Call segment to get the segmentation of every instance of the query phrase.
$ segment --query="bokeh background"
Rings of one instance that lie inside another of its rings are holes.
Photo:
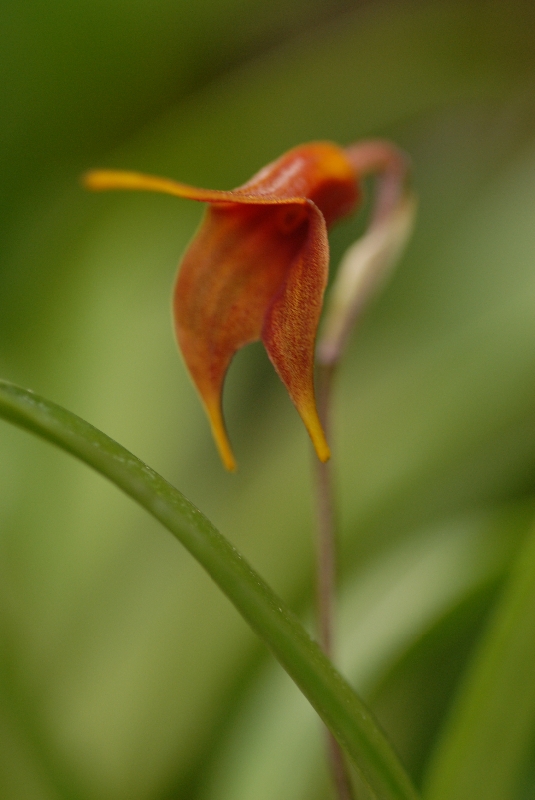
[[[535,452],[535,5],[517,0],[416,0],[396,2],[337,0],[29,0],[0,2],[0,375],[64,405],[118,440],[170,480],[198,505],[306,621],[310,616],[312,581],[310,450],[305,431],[260,346],[239,353],[228,376],[224,407],[241,470],[227,476],[218,461],[202,411],[176,350],[170,324],[170,293],[177,263],[203,212],[195,203],[153,195],[88,195],[78,178],[89,167],[112,167],[152,172],[210,188],[233,188],[286,149],[306,140],[329,139],[343,144],[374,136],[389,137],[411,154],[420,208],[416,233],[389,287],[365,315],[338,377],[334,439],[341,529],[340,664],[375,710],[418,784],[465,664],[519,543],[532,522]],[[5,800],[268,800],[321,800],[330,796],[322,764],[320,727],[306,703],[228,602],[172,537],[101,478],[59,451],[2,422],[0,432],[0,794]],[[332,232],[332,267],[362,229],[363,220],[350,220]],[[532,753],[519,774],[517,798],[533,798]]]

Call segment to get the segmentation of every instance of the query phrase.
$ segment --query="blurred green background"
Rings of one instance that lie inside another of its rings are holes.
[[[294,609],[308,619],[312,584],[310,450],[305,431],[260,346],[238,354],[227,379],[224,405],[240,471],[228,476],[218,461],[206,420],[175,348],[170,321],[170,293],[177,263],[203,212],[197,204],[155,195],[88,195],[79,187],[79,174],[93,166],[151,171],[210,188],[233,188],[289,147],[316,138],[347,144],[363,137],[389,137],[411,154],[420,206],[417,228],[400,268],[353,338],[337,385],[334,441],[341,527],[340,660],[345,672],[370,701],[418,784],[460,675],[518,545],[532,522],[535,453],[535,5],[517,0],[370,2],[343,0],[107,0],[3,0],[0,5],[0,375],[64,405],[118,440],[170,480],[207,514]],[[147,515],[81,464],[13,427],[0,423],[0,797],[10,800],[177,800],[321,800],[330,796],[319,754],[322,731],[305,701],[190,556]],[[332,268],[363,226],[351,219],[331,234]],[[514,798],[534,797],[530,753],[524,761]]]

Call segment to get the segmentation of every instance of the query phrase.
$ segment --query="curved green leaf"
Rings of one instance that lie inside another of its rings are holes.
[[[202,565],[258,635],[263,639],[347,752],[355,765],[380,800],[414,800],[417,796],[406,773],[369,711],[308,635],[300,623],[236,550],[212,525],[207,518],[176,489],[150,468],[120,445],[72,413],[28,391],[0,380],[0,416],[7,420],[39,435],[77,457],[108,478],[167,527]]]
[[[516,796],[520,775],[531,740],[535,717],[535,530],[528,538],[513,569],[508,583],[472,661],[429,769],[425,796],[427,800],[472,800],[479,797],[488,800],[511,800]]]
[[[463,649],[475,633],[489,601],[489,589],[503,573],[521,533],[525,533],[527,512],[522,506],[446,519],[396,544],[367,561],[342,585],[338,600],[337,637],[340,663],[358,691],[370,698],[388,724],[389,736],[396,735],[397,751],[410,758],[415,773],[429,750],[429,740],[435,733],[434,721],[439,721],[462,663]],[[275,797],[293,800],[324,796],[314,791],[327,775],[321,760],[323,742],[314,725],[314,711],[272,661],[264,667],[242,699],[239,711],[225,731],[221,748],[202,795],[203,800],[271,800]]]

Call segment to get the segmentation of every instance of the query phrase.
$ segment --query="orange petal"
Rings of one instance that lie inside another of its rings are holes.
[[[309,433],[319,459],[324,462],[330,458],[330,452],[316,408],[314,389],[314,345],[328,273],[329,250],[325,220],[317,208],[310,202],[309,207],[310,214],[307,235],[266,315],[262,331],[262,339],[272,363],[288,391]]]
[[[226,466],[232,470],[234,462],[221,411],[221,396],[224,377],[233,355],[243,346],[260,338],[266,314],[281,286],[291,265],[295,262],[307,238],[309,207],[305,200],[299,203],[267,206],[259,205],[214,205],[209,208],[200,229],[184,257],[175,286],[174,299],[174,314],[177,337],[185,362],[204,403],[221,456]]]
[[[312,200],[324,216],[327,226],[347,215],[353,211],[360,196],[354,168],[345,151],[337,145],[329,142],[314,142],[296,147],[265,167],[245,184],[234,191],[238,194],[245,193],[261,198],[272,196],[282,199],[295,196]]]

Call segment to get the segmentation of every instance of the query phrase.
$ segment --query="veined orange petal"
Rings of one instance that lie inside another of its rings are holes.
[[[330,458],[330,452],[317,411],[314,392],[314,343],[322,306],[323,296],[327,282],[329,254],[326,223],[318,208],[310,201],[307,236],[286,274],[285,279],[266,313],[262,330],[262,340],[268,354],[306,426],[319,459],[324,462]]]
[[[223,461],[228,465],[230,450],[221,412],[221,396],[224,377],[233,355],[243,346],[260,338],[266,314],[292,265],[299,255],[308,234],[309,209],[300,205],[262,207],[257,205],[239,206],[211,206],[197,234],[186,253],[176,282],[174,296],[174,314],[177,338],[183,357],[205,405]],[[293,218],[293,231],[290,223]]]
[[[292,149],[273,162],[262,169],[245,184],[235,190],[236,194],[246,193],[260,200],[269,197],[285,198],[298,197],[313,201],[324,216],[327,226],[347,215],[353,211],[360,197],[360,192],[353,167],[344,150],[335,144],[328,142],[313,142]]]

